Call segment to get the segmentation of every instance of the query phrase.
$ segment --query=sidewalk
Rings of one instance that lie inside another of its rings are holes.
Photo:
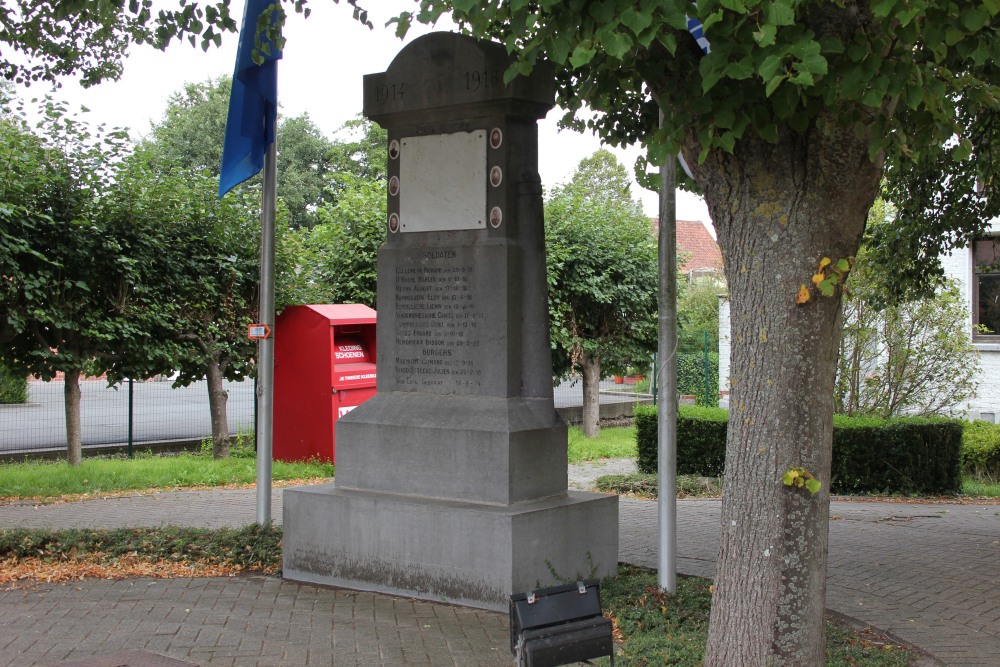
[[[107,581],[89,580],[70,585],[41,585],[31,590],[0,591],[0,666],[58,665],[199,666],[418,665],[479,666],[510,665],[507,617],[501,614],[408,599],[316,587],[260,576],[229,578]],[[832,510],[827,608],[889,632],[936,657],[927,664],[996,666],[1000,649],[1000,504],[970,505],[833,501]],[[255,519],[254,490],[180,492],[40,506],[22,503],[0,507],[0,529],[19,527],[116,527],[173,524],[210,527],[246,525]],[[678,502],[679,570],[683,573],[712,577],[718,540],[719,500],[683,500]],[[621,561],[656,566],[656,503],[622,498],[620,506]],[[611,461],[570,466],[571,486],[585,487],[600,474],[629,470],[631,461]],[[274,520],[281,521],[281,494],[276,489],[272,503]]]

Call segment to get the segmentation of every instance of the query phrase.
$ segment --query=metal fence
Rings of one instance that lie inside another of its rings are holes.
[[[200,440],[211,437],[211,423],[206,381],[199,381],[187,387],[172,388],[170,380],[135,382],[109,388],[104,380],[88,379],[81,382],[81,437],[84,448],[109,445],[124,448],[130,443],[139,448],[152,443]],[[27,454],[66,449],[64,386],[62,381],[43,382],[33,381],[28,383],[29,403],[22,405],[0,405],[0,454]],[[608,414],[614,416],[631,414],[631,406],[650,401],[649,378],[626,377],[601,380],[601,405],[612,408]],[[228,398],[227,407],[228,423],[231,434],[253,434],[255,421],[255,388],[253,380],[227,383]],[[582,379],[575,376],[554,387],[554,403],[569,421],[579,421],[578,412],[582,403]]]
[[[127,383],[109,388],[104,380],[88,379],[81,382],[81,438],[84,447],[102,445],[126,445],[181,440],[198,440],[211,436],[211,422],[206,381],[199,381],[187,387],[173,388],[169,380]],[[33,381],[28,383],[29,403],[22,405],[0,405],[0,454],[26,453],[65,448],[66,441],[64,395],[65,384],[61,381],[43,382]],[[253,380],[226,383],[228,394],[227,411],[230,433],[253,432],[255,395]]]

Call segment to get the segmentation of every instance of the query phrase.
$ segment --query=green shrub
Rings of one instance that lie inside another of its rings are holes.
[[[14,371],[0,362],[0,404],[22,404],[28,402],[27,379],[25,374]]]
[[[887,419],[836,416],[834,420],[832,478],[832,492],[837,493],[882,492],[895,493],[948,494],[961,492],[962,423],[955,420],[942,418],[902,417]]]
[[[958,421],[941,418],[896,418],[885,420],[873,418],[852,418],[837,416],[834,421],[832,478],[831,491],[837,493],[881,492],[898,493],[958,493],[961,488],[962,425]],[[679,411],[677,429],[677,473],[721,478],[724,466],[728,412],[722,409],[682,406]],[[655,406],[637,407],[635,417],[639,471],[652,474],[657,469],[657,414]]]
[[[705,363],[703,354],[677,354],[677,379],[678,393],[682,395],[694,395],[699,405],[717,406],[718,402],[719,381],[718,372],[719,362],[718,353],[710,352],[708,356],[709,394],[707,401],[705,394]]]
[[[966,424],[963,431],[962,444],[962,462],[963,470],[970,476],[982,479],[1000,480],[1000,425],[978,420]]]
[[[682,405],[679,409],[677,429],[677,472],[681,475],[694,475],[719,478],[723,473],[728,413],[725,409]],[[655,473],[657,469],[657,409],[653,406],[637,406],[634,415],[637,434],[637,464],[640,471],[646,473]]]
[[[636,430],[637,456],[637,464],[639,471],[648,474],[657,472],[657,410],[656,406],[639,405],[634,408],[633,420]]]

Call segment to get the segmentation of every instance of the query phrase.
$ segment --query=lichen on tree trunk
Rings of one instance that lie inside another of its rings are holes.
[[[224,381],[224,374],[220,364],[216,359],[210,359],[207,365],[206,372],[211,420],[212,436],[212,450],[214,458],[224,458],[229,456],[230,440],[227,413],[227,407],[228,393],[225,388]]]
[[[70,466],[79,466],[82,460],[82,439],[80,406],[81,400],[81,390],[79,382],[81,374],[80,369],[73,369],[64,372],[64,405],[66,424],[67,450],[67,460]]]
[[[832,137],[815,131],[805,134],[785,133],[776,144],[744,138],[731,155],[714,153],[696,169],[717,230],[731,296],[732,348],[730,409],[720,547],[705,666],[822,665],[834,381],[841,323],[840,291],[827,298],[814,291],[807,303],[796,303],[802,284],[810,288],[822,257],[849,258],[855,255],[880,178],[880,167],[869,162],[866,143],[847,131]],[[824,485],[818,494],[782,484],[783,473],[797,467],[805,468]]]

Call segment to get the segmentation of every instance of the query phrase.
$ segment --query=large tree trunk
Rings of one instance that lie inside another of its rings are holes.
[[[762,667],[766,665],[822,665],[824,648],[823,616],[825,603],[834,381],[841,323],[840,288],[834,297],[824,297],[814,290],[806,303],[796,304],[800,287],[810,288],[822,258],[852,258],[857,250],[867,214],[877,191],[881,169],[867,158],[867,142],[846,131],[831,137],[815,130],[802,135],[786,133],[775,146],[753,138],[740,141],[732,155],[714,153],[695,170],[709,205],[723,256],[731,296],[732,346],[730,410],[720,546],[705,667]],[[792,468],[803,468],[823,484],[818,494],[782,484],[783,475]]]
[[[79,466],[82,458],[81,415],[80,411],[81,397],[81,391],[79,383],[81,372],[78,368],[64,372],[64,402],[67,444],[67,460],[70,466]]]
[[[599,357],[584,352],[581,356],[580,363],[583,381],[582,431],[587,438],[597,438],[600,433],[600,386],[601,374]]]
[[[229,457],[229,448],[230,442],[227,412],[228,393],[225,388],[223,372],[218,361],[213,359],[208,362],[206,372],[208,389],[212,431],[212,449],[214,459]]]

